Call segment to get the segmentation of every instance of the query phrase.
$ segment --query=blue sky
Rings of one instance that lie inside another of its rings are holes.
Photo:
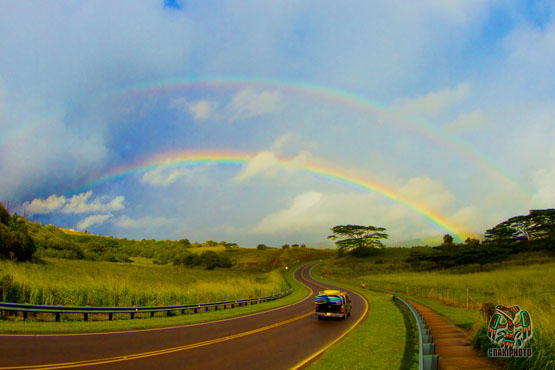
[[[275,158],[286,158],[302,165],[323,164],[382,185],[478,235],[501,221],[534,208],[555,207],[555,74],[555,25],[552,1],[426,1],[416,3],[357,1],[351,3],[291,1],[263,3],[240,1],[146,1],[6,3],[0,16],[0,201],[33,220],[117,237],[233,241],[243,245],[324,242],[331,226],[350,223],[387,227],[392,241],[420,238],[447,232],[416,211],[383,195],[284,168]],[[177,168],[165,166],[98,183],[115,169],[131,166],[161,153],[186,151],[247,152],[254,159],[242,166],[215,165]],[[214,80],[214,76],[243,80],[241,84],[207,83],[146,92],[126,93],[141,86],[180,79]],[[356,96],[373,108],[363,109],[337,97]],[[302,89],[302,85],[336,93],[332,97]]]

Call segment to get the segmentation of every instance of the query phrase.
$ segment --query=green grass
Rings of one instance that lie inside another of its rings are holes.
[[[138,330],[169,327],[192,324],[243,316],[292,304],[306,297],[310,290],[293,278],[293,273],[298,265],[290,268],[284,275],[286,280],[293,288],[293,293],[281,299],[255,305],[225,310],[212,311],[195,314],[189,314],[167,317],[141,318],[138,314],[132,321],[127,314],[126,319],[107,321],[67,321],[58,323],[54,322],[41,322],[30,320],[24,321],[20,320],[14,321],[0,320],[0,333],[7,334],[36,334],[87,333],[121,331]]]
[[[7,275],[12,277],[13,281],[8,288],[4,287],[0,295],[0,299],[11,302],[49,305],[98,306],[156,306],[211,302],[235,299],[260,297],[278,293],[289,289],[278,269],[267,272],[257,272],[227,269],[218,269],[210,271],[199,268],[190,268],[182,266],[135,264],[54,259],[48,258],[45,264],[0,262],[0,279]]]
[[[412,299],[428,306],[446,317],[457,325],[468,330],[476,345],[483,350],[493,346],[485,334],[489,318],[481,312],[482,305],[486,303],[516,305],[530,313],[534,327],[533,339],[526,345],[532,348],[534,355],[528,360],[523,359],[507,361],[511,369],[532,369],[555,368],[555,280],[555,262],[535,255],[525,260],[525,265],[517,263],[518,259],[510,259],[505,263],[488,266],[488,271],[478,271],[450,270],[427,272],[398,271],[394,273],[372,268],[377,264],[375,258],[369,260],[359,259],[327,260],[321,268],[322,273],[330,277],[344,279],[359,284],[364,281],[368,287],[383,292],[389,292]]]
[[[392,299],[391,295],[368,290],[363,290],[351,282],[343,280],[332,280],[324,276],[320,275],[319,268],[315,268],[312,275],[319,280],[328,283],[347,287],[358,292],[366,298],[370,304],[368,316],[361,324],[340,341],[332,346],[308,366],[308,369],[409,369],[416,368],[415,343],[412,326],[408,330],[405,324],[406,314],[396,304]]]

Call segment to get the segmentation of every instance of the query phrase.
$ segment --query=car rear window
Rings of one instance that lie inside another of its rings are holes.
[[[344,303],[342,299],[343,298],[339,296],[325,295],[320,295],[315,297],[315,300],[316,304],[326,304],[328,303],[336,305],[341,305]]]

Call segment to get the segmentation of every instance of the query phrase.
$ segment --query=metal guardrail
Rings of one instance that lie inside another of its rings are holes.
[[[435,345],[433,342],[433,336],[431,335],[429,327],[426,323],[422,316],[410,303],[399,297],[393,295],[393,298],[404,304],[412,314],[417,324],[419,335],[419,370],[438,370],[438,356],[435,352]]]
[[[84,314],[84,321],[88,321],[88,314],[109,314],[109,320],[113,320],[113,314],[130,314],[132,320],[137,313],[150,313],[151,317],[157,312],[167,312],[169,317],[171,311],[179,311],[183,314],[187,311],[192,311],[195,313],[204,308],[205,312],[212,308],[217,311],[219,306],[225,309],[229,306],[233,308],[250,304],[256,304],[281,298],[292,293],[292,288],[288,291],[264,297],[217,302],[171,306],[139,307],[100,307],[78,306],[74,307],[68,306],[53,306],[24,304],[8,303],[0,302],[0,311],[4,311],[3,314],[10,312],[22,312],[24,321],[27,318],[29,313],[48,313],[56,315],[56,321],[59,322],[61,314]]]

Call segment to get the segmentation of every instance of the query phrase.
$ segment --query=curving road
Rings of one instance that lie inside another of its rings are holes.
[[[110,369],[286,369],[301,367],[343,335],[366,316],[368,305],[364,298],[347,289],[353,302],[351,317],[346,320],[318,320],[314,314],[313,293],[324,288],[333,286],[317,282],[310,277],[308,272],[311,266],[306,265],[295,271],[295,278],[313,290],[309,297],[293,305],[243,317],[208,323],[161,329],[114,333],[70,335],[0,335],[0,369],[56,369],[80,367]]]

